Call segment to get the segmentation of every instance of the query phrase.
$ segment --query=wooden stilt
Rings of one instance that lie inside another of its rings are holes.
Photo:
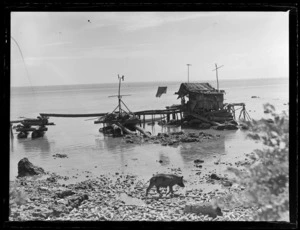
[[[10,127],[11,137],[14,137],[12,128],[12,124],[10,122]]]

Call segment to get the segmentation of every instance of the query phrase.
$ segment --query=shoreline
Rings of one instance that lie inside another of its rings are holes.
[[[213,220],[222,221],[249,221],[253,220],[251,215],[252,209],[244,207],[231,207],[232,205],[225,202],[221,208],[223,215],[214,218],[208,215],[185,212],[187,204],[200,204],[210,202],[217,198],[224,198],[226,201],[226,196],[233,194],[241,194],[244,190],[237,185],[231,182],[231,178],[220,174],[216,175],[213,170],[202,170],[202,166],[198,167],[204,162],[195,162],[195,169],[197,172],[184,177],[185,189],[174,185],[174,196],[166,195],[167,189],[161,189],[163,195],[161,198],[153,187],[146,198],[145,196],[146,189],[150,182],[142,179],[137,175],[123,173],[107,174],[103,174],[78,182],[71,182],[70,178],[62,176],[49,172],[42,176],[18,178],[10,182],[10,188],[17,188],[10,194],[10,221],[37,220],[49,221],[56,220],[63,220],[72,221],[76,220],[99,221],[209,221]],[[247,160],[231,162],[238,167],[243,167],[248,161]],[[171,168],[171,172],[181,176],[181,168]],[[211,168],[216,169],[221,163],[228,164],[224,162],[219,162]],[[83,171],[82,174],[89,175],[89,171]]]

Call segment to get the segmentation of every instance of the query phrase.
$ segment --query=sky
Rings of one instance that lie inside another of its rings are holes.
[[[216,80],[215,64],[222,67],[218,71],[219,80],[232,79],[267,78],[288,78],[289,70],[289,61],[288,12],[11,12],[11,86],[31,86],[77,84],[116,83],[118,74],[124,75],[127,82],[174,81],[188,82],[188,64],[192,64],[189,68],[189,81],[195,81]]]

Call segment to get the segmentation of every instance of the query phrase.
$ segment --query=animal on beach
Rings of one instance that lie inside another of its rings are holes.
[[[169,187],[169,191],[166,195],[170,193],[173,195],[174,194],[173,187],[175,185],[177,185],[181,187],[185,187],[185,185],[183,183],[183,176],[179,176],[172,174],[157,174],[150,179],[150,183],[146,191],[146,196],[147,196],[150,189],[154,186],[156,186],[156,189],[158,193],[159,193],[161,197],[162,195],[159,189],[161,187]]]

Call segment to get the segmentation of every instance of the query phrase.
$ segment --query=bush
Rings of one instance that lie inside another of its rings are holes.
[[[261,150],[256,150],[250,154],[250,159],[251,163],[243,172],[235,168],[228,168],[228,170],[234,173],[237,177],[237,183],[244,187],[248,198],[242,201],[243,205],[255,207],[259,210],[254,213],[254,219],[261,221],[289,221],[289,154],[289,122],[288,115],[284,112],[280,115],[275,113],[275,108],[269,104],[264,105],[264,110],[269,112],[272,118],[270,119],[262,119],[258,121],[253,120],[245,123],[249,128],[250,133],[248,135],[251,139],[263,141],[262,142],[266,148]]]

